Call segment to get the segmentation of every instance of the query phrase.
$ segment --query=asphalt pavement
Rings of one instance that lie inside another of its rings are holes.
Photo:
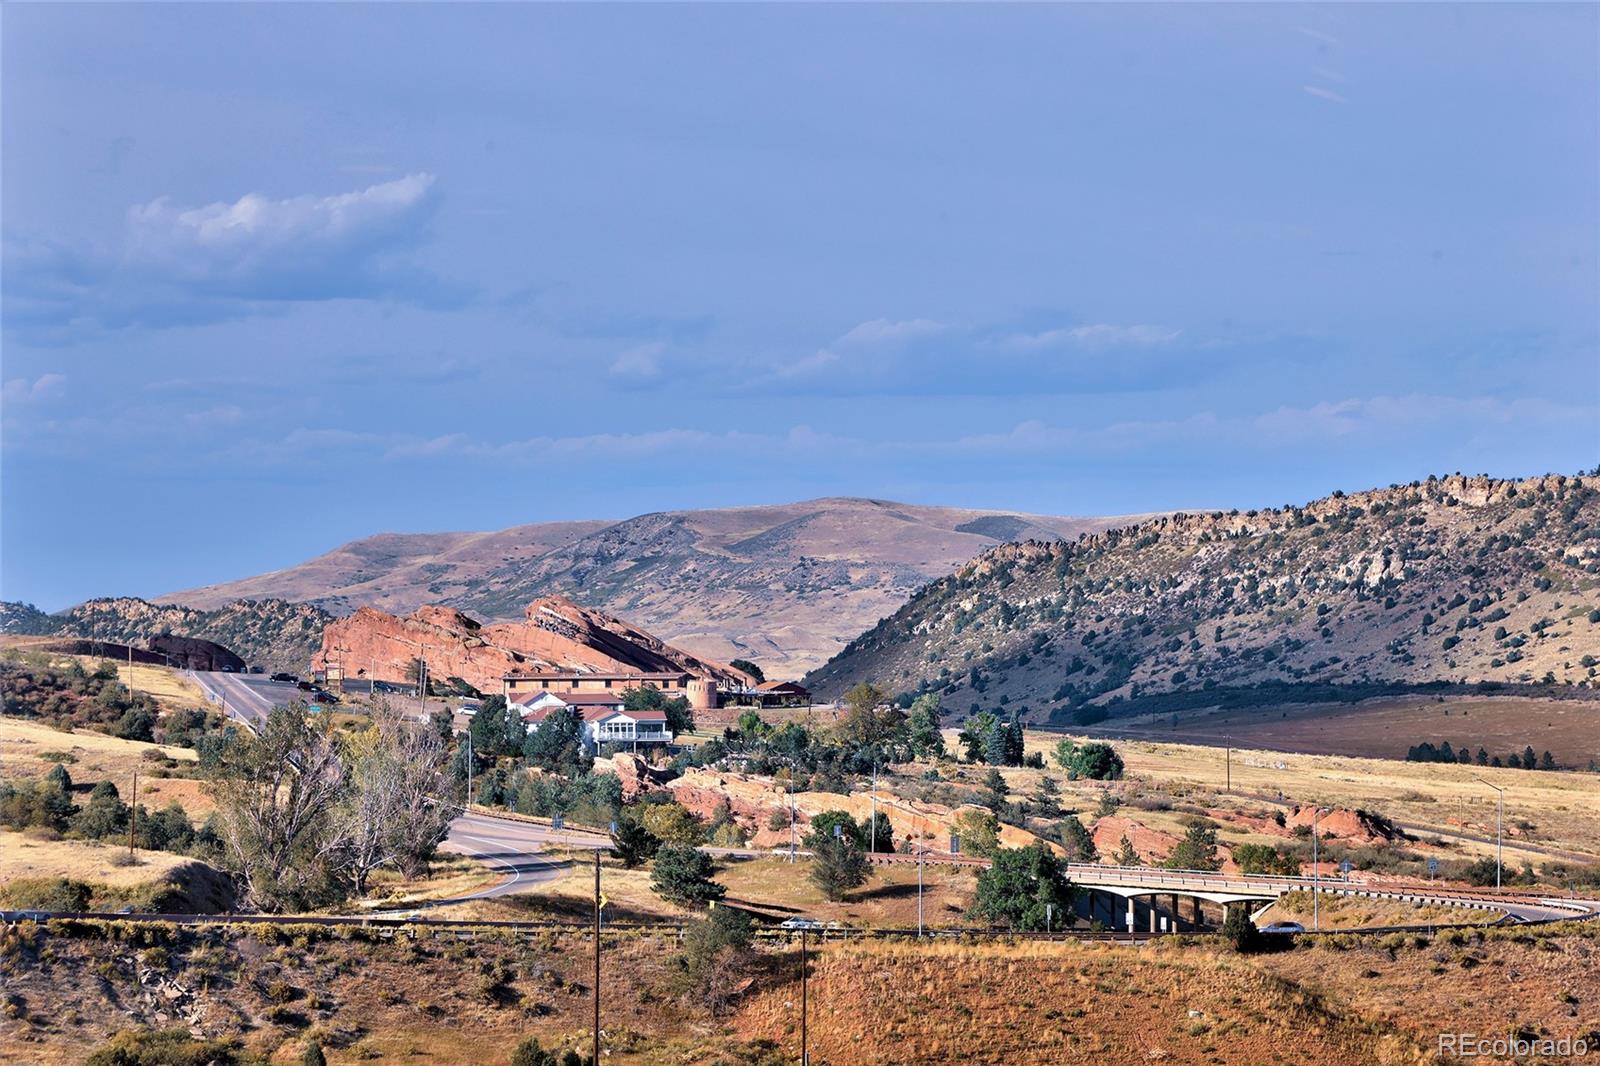
[[[257,730],[263,725],[267,716],[274,707],[307,698],[309,694],[302,691],[293,683],[272,681],[263,675],[239,674],[223,672],[187,671],[188,675],[215,701],[220,702],[230,716]]]

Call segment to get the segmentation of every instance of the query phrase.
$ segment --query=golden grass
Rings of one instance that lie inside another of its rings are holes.
[[[88,730],[62,731],[32,720],[0,717],[0,775],[14,779],[32,779],[48,773],[57,760],[45,756],[68,754],[67,769],[75,782],[113,781],[125,802],[129,801],[135,769],[139,776],[138,801],[153,810],[175,801],[181,804],[193,819],[201,819],[215,807],[199,780],[183,777],[155,777],[153,771],[157,768],[145,757],[148,752],[158,752],[182,764],[193,764],[198,758],[192,749],[119,739]]]
[[[1492,924],[1502,916],[1501,912],[1484,908],[1459,908],[1440,905],[1336,895],[1323,893],[1317,905],[1318,925],[1323,929],[1355,929],[1382,926],[1439,924],[1443,925]],[[1277,921],[1299,922],[1310,929],[1313,910],[1310,892],[1291,892],[1280,898],[1257,921],[1262,925]]]
[[[137,865],[124,865],[129,849],[109,842],[39,839],[22,832],[0,829],[0,881],[28,878],[61,877],[116,887],[129,887],[163,879],[173,871],[194,862],[192,858],[168,852],[142,850],[136,851]]]
[[[160,665],[119,663],[118,668],[118,680],[138,693],[154,696],[164,709],[208,708],[209,704],[202,689],[179,670]],[[79,657],[92,670],[96,661],[90,657]]]
[[[1479,777],[1506,789],[1505,804],[1507,862],[1542,864],[1548,857],[1518,847],[1520,840],[1600,857],[1600,774],[1529,771],[1324,755],[1303,755],[1236,747],[1232,754],[1232,795],[1224,792],[1225,750],[1216,747],[1120,739],[1113,743],[1124,760],[1129,778],[1173,795],[1188,794],[1201,805],[1281,796],[1288,802],[1371,809],[1402,823],[1491,837],[1495,834],[1495,792],[1474,780]],[[1062,787],[1064,805],[1091,811],[1105,787],[1093,782],[1068,782],[1050,758],[1061,735],[1029,732],[1025,739],[1025,751],[1044,753],[1049,770],[1005,770],[1013,794],[1029,794],[1044,772],[1053,775]],[[1462,843],[1456,853],[1469,857],[1492,853],[1493,845]]]

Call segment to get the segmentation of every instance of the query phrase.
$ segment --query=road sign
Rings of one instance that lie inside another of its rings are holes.
[[[552,828],[560,832],[564,827],[563,815],[557,814],[552,819]]]
[[[833,827],[833,835],[835,839],[842,839],[843,835],[843,829],[841,824],[836,823]]]
[[[614,819],[608,822],[609,832],[614,835],[617,831],[617,823]]]
[[[1351,870],[1352,866],[1350,861],[1347,859],[1340,862],[1340,868],[1343,875],[1347,878]]]
[[[1435,857],[1430,857],[1427,861],[1427,870],[1430,878],[1434,877],[1437,873],[1439,868],[1439,860]]]
[[[950,836],[950,845],[949,850],[952,855],[960,855],[960,835],[953,832]]]
[[[609,904],[609,898],[603,892],[599,897],[599,907],[602,909]]]

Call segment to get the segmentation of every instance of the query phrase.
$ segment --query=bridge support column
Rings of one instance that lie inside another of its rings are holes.
[[[1180,897],[1175,892],[1171,897],[1171,931],[1175,933],[1179,931],[1180,923]]]
[[[1192,909],[1192,925],[1197,930],[1202,928],[1203,924],[1201,902],[1199,896],[1191,897]]]
[[[1148,901],[1149,909],[1149,930],[1152,934],[1158,932],[1158,922],[1159,900],[1160,898],[1158,894],[1151,894]]]
[[[1134,898],[1130,896],[1127,900],[1127,931],[1131,932],[1135,931],[1135,903]]]

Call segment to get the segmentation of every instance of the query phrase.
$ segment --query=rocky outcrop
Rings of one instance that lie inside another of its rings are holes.
[[[791,835],[786,821],[790,803],[783,782],[766,777],[701,770],[690,772],[667,784],[677,802],[706,820],[712,817],[725,801],[733,818],[748,834],[753,847],[778,847],[787,844]],[[877,810],[889,818],[897,842],[921,838],[932,850],[946,850],[955,820],[963,811],[982,809],[968,806],[954,808],[904,799],[884,790],[877,791]],[[808,833],[810,821],[827,810],[844,810],[860,823],[871,817],[874,794],[869,790],[844,795],[830,792],[800,792],[793,795],[798,836]],[[1023,847],[1040,841],[1037,836],[1017,827],[1002,824],[999,829],[999,842],[1006,847]],[[785,819],[783,828],[771,828],[775,813]]]
[[[646,793],[660,790],[664,787],[668,774],[652,767],[636,754],[618,753],[609,760],[610,766],[606,766],[604,760],[597,761],[594,772],[599,773],[611,772],[619,778],[622,786],[622,797],[625,802],[633,802]]]
[[[1316,818],[1316,831],[1319,836],[1370,844],[1406,838],[1406,834],[1382,816],[1371,812],[1353,809],[1332,809]],[[1313,806],[1296,807],[1286,820],[1290,831],[1301,826],[1311,829],[1315,810]]]
[[[246,668],[245,661],[227,648],[215,642],[198,638],[178,636],[168,633],[159,635],[151,639],[149,648],[172,665],[192,670],[213,671],[240,671]]]
[[[1180,841],[1180,837],[1171,833],[1151,828],[1129,817],[1118,815],[1105,815],[1094,822],[1091,832],[1101,862],[1109,863],[1120,849],[1122,839],[1126,837],[1139,856],[1141,864],[1158,865],[1167,858]]]
[[[426,659],[430,677],[439,682],[454,676],[485,692],[498,692],[505,673],[559,669],[595,673],[641,673],[682,672],[740,687],[754,683],[744,672],[687,653],[628,623],[555,596],[538,598],[527,606],[523,622],[486,625],[451,607],[425,606],[402,618],[367,607],[324,626],[322,645],[312,664],[316,670],[340,663],[346,678],[404,681],[410,678],[413,659]]]

